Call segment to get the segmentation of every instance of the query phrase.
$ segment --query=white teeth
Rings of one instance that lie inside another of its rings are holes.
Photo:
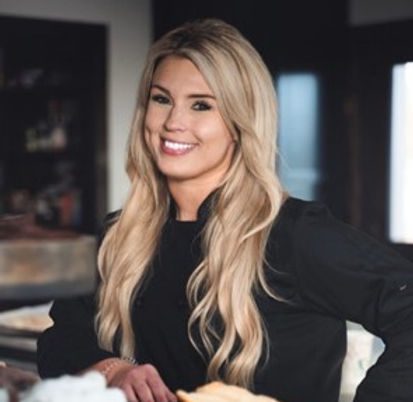
[[[174,142],[166,140],[164,142],[165,147],[169,148],[173,150],[187,150],[192,148],[196,145],[192,144],[190,144]]]

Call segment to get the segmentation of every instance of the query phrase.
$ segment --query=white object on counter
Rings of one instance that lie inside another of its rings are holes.
[[[9,402],[9,395],[5,388],[0,388],[0,402]]]
[[[81,376],[70,376],[66,375],[55,379],[48,379],[37,383],[30,389],[21,394],[20,398],[20,402],[77,402],[81,401],[94,402],[127,402],[125,395],[120,389],[114,388],[107,388],[104,376],[97,372],[90,372]]]
[[[350,322],[347,322],[347,353],[344,361],[342,373],[341,389],[339,402],[349,402],[353,401],[357,387],[366,375],[368,369],[374,364],[384,348],[384,346],[381,340],[365,330],[361,325]]]

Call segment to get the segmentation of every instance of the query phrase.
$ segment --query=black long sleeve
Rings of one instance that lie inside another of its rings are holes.
[[[61,299],[54,301],[50,313],[54,323],[52,327],[48,328],[39,338],[37,346],[37,360],[38,370],[41,377],[55,377],[66,374],[75,374],[99,361],[110,357],[114,357],[114,354],[99,348],[96,333],[94,327],[94,321],[96,309],[96,293],[92,292],[88,295],[73,298]],[[120,212],[116,211],[106,217],[101,231],[98,237],[100,244],[106,231]]]
[[[296,221],[294,232],[294,250],[296,273],[302,298],[322,314],[361,323],[368,331],[383,339],[386,347],[384,352],[377,362],[368,372],[367,376],[358,388],[354,402],[413,402],[413,264],[377,241],[355,229],[336,220],[323,206],[313,203],[304,208]]]
[[[37,360],[39,373],[41,377],[56,377],[65,374],[75,374],[101,360],[114,356],[113,354],[99,348],[93,322],[95,308],[94,297],[93,295],[69,299],[55,301],[51,310],[50,315],[54,322],[54,325],[45,331],[38,340],[38,347]]]

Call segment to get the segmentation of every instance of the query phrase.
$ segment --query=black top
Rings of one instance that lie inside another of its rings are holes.
[[[346,332],[345,319],[361,323],[367,330],[382,338],[386,345],[385,351],[359,387],[355,402],[413,402],[413,264],[366,235],[336,220],[322,204],[290,198],[285,202],[273,227],[267,248],[267,257],[270,267],[266,273],[272,289],[288,301],[279,302],[261,294],[257,296],[257,302],[266,324],[270,342],[269,361],[257,369],[253,391],[276,397],[285,402],[336,402],[338,398],[342,363],[346,348]],[[186,282],[201,258],[199,235],[206,219],[208,205],[203,203],[197,222],[180,222],[171,218],[165,225],[159,251],[156,256],[151,274],[134,304],[132,321],[136,340],[137,360],[155,365],[165,382],[173,391],[179,388],[191,390],[205,382],[205,363],[190,344],[187,335],[187,322],[189,310],[185,295]],[[93,328],[94,296],[54,302],[51,312],[55,324],[40,337],[38,352],[39,373],[44,377],[76,372],[113,354],[99,349]]]

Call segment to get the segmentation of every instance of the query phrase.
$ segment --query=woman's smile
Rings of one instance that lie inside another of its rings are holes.
[[[179,142],[161,138],[161,151],[167,155],[176,156],[185,155],[192,151],[197,145],[198,144],[183,142]]]

